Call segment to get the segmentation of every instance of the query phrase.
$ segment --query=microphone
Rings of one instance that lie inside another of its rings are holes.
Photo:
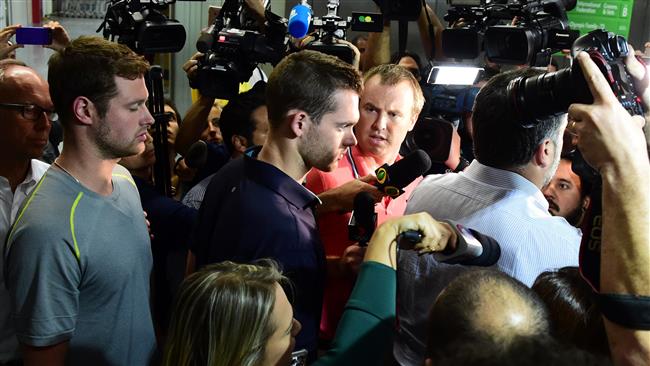
[[[291,35],[295,38],[303,38],[307,34],[310,24],[312,17],[312,12],[311,8],[306,1],[303,0],[300,4],[294,6],[291,10],[288,22],[288,30]]]
[[[377,179],[375,186],[385,194],[393,198],[397,197],[403,193],[403,188],[428,171],[431,166],[431,160],[427,153],[421,149],[417,149],[392,165],[385,164],[378,168],[375,172]]]
[[[439,262],[450,264],[455,264],[479,266],[492,266],[497,262],[501,254],[500,245],[495,239],[459,224],[455,224],[452,222],[446,221],[455,231],[457,235],[457,244],[455,250],[452,252],[445,250],[433,253],[434,258]],[[422,240],[422,235],[419,231],[409,230],[399,235],[397,241],[400,248],[405,249],[410,249]]]
[[[202,168],[206,163],[208,153],[207,150],[207,145],[203,140],[199,140],[191,145],[184,157],[185,163],[188,167],[198,169]]]
[[[376,223],[377,215],[374,210],[375,206],[375,201],[372,195],[368,192],[362,191],[355,196],[353,203],[353,209],[348,226],[349,239],[355,241],[359,242],[359,245],[366,246],[372,235],[376,227]]]
[[[210,25],[210,26],[202,31],[196,43],[196,47],[199,52],[205,53],[211,50],[215,38],[214,31],[214,25]]]

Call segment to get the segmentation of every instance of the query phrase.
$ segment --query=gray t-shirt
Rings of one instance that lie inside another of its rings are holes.
[[[70,342],[66,363],[70,365],[148,365],[156,346],[149,301],[149,285],[152,262],[150,242],[137,190],[128,171],[117,164],[113,172],[113,193],[105,198],[87,189],[66,173],[54,166],[50,168],[26,201],[7,240],[5,251],[6,267],[6,283],[12,297],[14,318],[19,342],[38,347],[52,345],[66,340]]]

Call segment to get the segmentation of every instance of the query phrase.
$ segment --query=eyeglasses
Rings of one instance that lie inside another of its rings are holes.
[[[58,120],[58,115],[54,110],[45,109],[37,105],[31,104],[4,103],[3,103],[0,103],[0,108],[6,108],[11,109],[20,110],[24,118],[30,120],[35,121],[39,120],[44,112],[49,121],[54,121]]]

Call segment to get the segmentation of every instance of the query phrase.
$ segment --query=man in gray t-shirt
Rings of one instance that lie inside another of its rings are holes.
[[[115,166],[120,158],[143,152],[148,127],[154,122],[146,106],[148,94],[143,75],[148,71],[148,63],[125,46],[110,42],[99,37],[80,37],[53,55],[49,61],[48,78],[51,97],[64,130],[63,150],[23,205],[5,244],[6,284],[11,297],[13,318],[26,365],[122,365],[137,366],[150,364],[156,345],[149,303],[149,281],[152,265],[150,242],[137,190],[127,170]]]
[[[56,166],[49,168],[22,211],[7,241],[7,282],[14,301],[14,316],[19,342],[36,347],[43,347],[69,340],[67,364],[90,365],[146,365],[156,347],[149,304],[149,278],[152,267],[151,248],[137,190],[127,170],[118,165],[113,172],[113,193],[106,197],[89,190]]]

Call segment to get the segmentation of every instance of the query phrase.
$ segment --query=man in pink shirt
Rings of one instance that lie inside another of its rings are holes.
[[[321,321],[321,338],[332,340],[339,319],[354,283],[355,275],[348,264],[354,262],[354,257],[363,256],[363,250],[356,246],[349,247],[355,243],[348,239],[347,225],[350,218],[354,198],[359,192],[364,191],[371,193],[377,202],[375,206],[378,225],[390,217],[401,216],[404,212],[409,195],[420,179],[416,180],[404,189],[405,193],[394,199],[384,195],[372,184],[375,180],[374,171],[383,164],[392,164],[400,159],[399,150],[406,135],[414,126],[424,103],[424,98],[418,82],[406,68],[392,64],[385,64],[373,68],[364,75],[364,89],[360,101],[360,119],[354,130],[358,144],[348,149],[340,161],[337,169],[328,173],[313,168],[307,176],[306,183],[307,188],[319,196],[323,204],[317,207],[317,218],[321,237],[328,260],[328,279],[325,291],[323,310]]]

